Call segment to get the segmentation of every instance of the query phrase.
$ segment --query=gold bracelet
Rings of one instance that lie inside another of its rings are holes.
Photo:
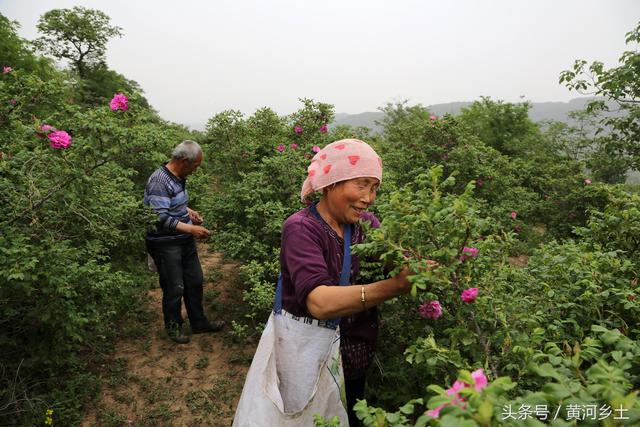
[[[366,309],[366,299],[365,286],[361,286],[361,301],[363,309]]]

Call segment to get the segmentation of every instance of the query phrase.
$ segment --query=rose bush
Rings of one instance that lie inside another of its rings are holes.
[[[473,182],[462,195],[447,194],[445,189],[453,185],[452,177],[442,179],[442,167],[434,167],[428,176],[418,176],[416,181],[390,194],[378,210],[384,218],[381,228],[370,231],[369,242],[354,247],[354,252],[379,257],[386,263],[407,264],[418,274],[411,277],[414,286],[412,295],[383,306],[384,325],[380,347],[380,371],[373,371],[369,381],[375,401],[385,407],[401,406],[400,412],[388,413],[379,408],[362,414],[367,425],[426,425],[426,419],[406,417],[408,410],[424,392],[424,384],[446,380],[455,385],[458,369],[486,368],[488,377],[495,380],[505,375],[515,383],[508,388],[521,397],[516,402],[537,402],[542,395],[555,404],[570,402],[565,398],[576,395],[584,405],[588,399],[580,394],[589,392],[592,400],[617,406],[621,402],[638,419],[636,393],[629,394],[638,384],[636,362],[620,364],[620,355],[614,348],[609,364],[591,352],[581,353],[580,347],[593,344],[590,335],[608,332],[605,339],[608,343],[614,336],[629,344],[639,337],[640,306],[636,301],[638,279],[634,261],[625,255],[631,252],[633,241],[624,233],[610,240],[605,251],[602,238],[608,234],[601,217],[610,218],[612,237],[627,227],[618,227],[619,218],[627,218],[625,225],[633,228],[635,195],[627,195],[628,205],[617,199],[588,223],[591,227],[576,231],[584,240],[551,242],[533,251],[526,267],[515,267],[506,262],[513,233],[487,224],[473,199]],[[494,425],[488,407],[480,418],[457,407],[453,413],[442,418],[442,425],[457,425],[449,416],[472,420],[467,425]],[[607,373],[619,372],[615,397],[599,394]],[[552,377],[560,384],[574,377],[579,380],[567,395],[557,392],[558,385],[547,385],[542,379]],[[568,366],[553,351],[559,345],[571,350],[576,366]],[[549,365],[539,364],[542,359],[567,367],[563,374],[549,374]],[[433,259],[440,265],[434,270],[426,269],[426,260]],[[430,411],[438,408],[446,401],[436,400]],[[388,390],[384,384],[395,383],[394,390]],[[479,405],[488,399],[477,399]],[[530,390],[542,390],[531,395]]]
[[[140,93],[128,93],[129,110],[111,111],[108,100],[94,105],[78,106],[74,89],[65,75],[31,53],[10,26],[2,28],[5,60],[14,59],[9,72],[0,75],[0,249],[0,348],[0,425],[39,425],[47,408],[56,407],[53,421],[62,425],[72,425],[78,422],[83,404],[98,391],[98,378],[88,370],[88,364],[103,363],[125,316],[135,316],[152,278],[144,269],[144,234],[149,219],[141,204],[142,192],[148,176],[168,155],[175,142],[192,136],[185,128],[164,122],[151,110],[138,104]]]

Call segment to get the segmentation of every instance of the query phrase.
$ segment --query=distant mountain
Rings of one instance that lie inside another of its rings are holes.
[[[536,122],[544,120],[552,120],[564,122],[572,122],[567,114],[572,111],[584,109],[587,102],[594,98],[584,97],[574,99],[568,102],[553,102],[531,103],[532,107],[529,111],[529,115],[532,120]],[[333,125],[350,125],[355,127],[362,126],[370,128],[375,133],[381,132],[381,127],[374,122],[382,120],[384,113],[380,112],[363,112],[365,113],[353,114],[339,113],[335,115],[335,120]],[[440,116],[446,113],[456,115],[460,113],[461,109],[470,106],[473,102],[450,102],[452,103],[434,104],[426,108],[434,114]]]

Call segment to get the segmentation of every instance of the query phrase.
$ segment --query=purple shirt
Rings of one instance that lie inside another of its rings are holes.
[[[339,285],[344,251],[343,241],[325,221],[316,217],[311,211],[310,206],[288,217],[283,226],[281,243],[280,262],[282,277],[282,303],[284,309],[294,315],[312,317],[306,307],[306,298],[312,290],[321,285]],[[377,311],[375,307],[364,312],[341,318],[341,336],[363,340],[370,344],[375,342],[378,330]],[[365,237],[361,225],[356,223],[352,232],[351,245],[361,243]],[[350,284],[358,281],[359,269],[359,261],[357,256],[352,255]],[[372,213],[364,212],[361,221],[370,221],[372,229],[379,227],[380,222]]]

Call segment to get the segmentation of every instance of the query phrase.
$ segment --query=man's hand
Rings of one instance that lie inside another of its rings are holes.
[[[209,237],[211,233],[209,230],[204,227],[197,225],[192,225],[189,231],[196,239],[203,239]]]
[[[193,224],[197,225],[201,225],[203,223],[203,219],[201,215],[196,211],[189,208],[187,208],[188,212],[188,214]]]

